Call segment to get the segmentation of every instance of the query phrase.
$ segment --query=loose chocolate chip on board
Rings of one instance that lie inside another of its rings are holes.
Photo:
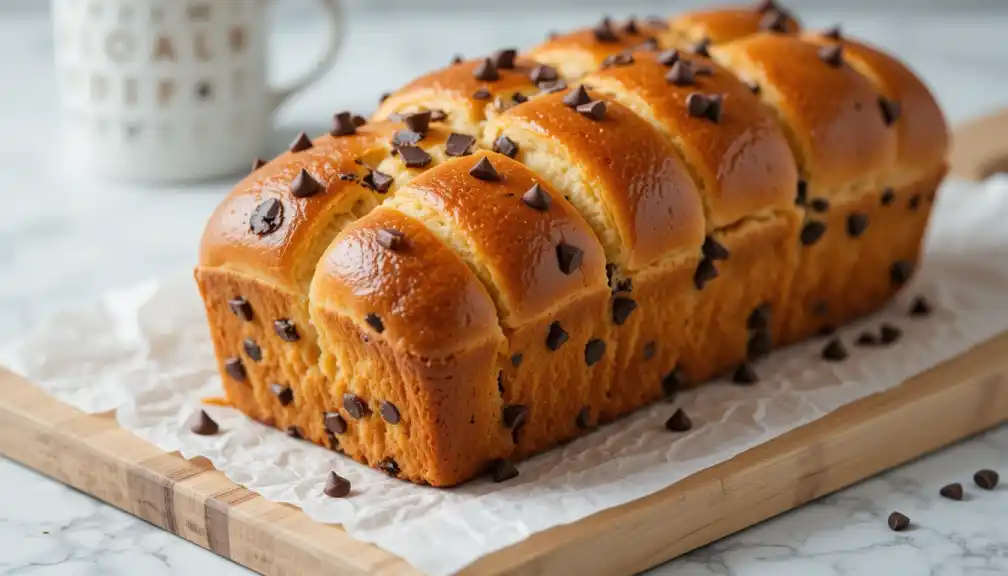
[[[479,88],[473,93],[472,97],[477,100],[489,100],[491,97],[491,93],[485,88]]]
[[[294,401],[294,397],[293,390],[289,387],[278,383],[274,383],[269,385],[270,390],[278,400],[282,406],[286,406],[290,404]]]
[[[822,237],[826,230],[826,224],[820,221],[809,220],[804,225],[800,233],[800,240],[803,245],[810,246],[814,244]]]
[[[848,357],[848,353],[842,342],[838,339],[834,338],[827,343],[821,353],[822,358],[828,361],[835,362],[844,360]]]
[[[590,98],[583,84],[579,86],[564,96],[562,100],[565,105],[572,108],[576,108],[581,105],[589,102]]]
[[[382,401],[380,405],[380,409],[379,411],[383,419],[390,424],[395,425],[400,422],[400,414],[395,405],[387,401]]]
[[[468,171],[469,175],[480,180],[494,182],[500,180],[500,176],[490,161],[488,157],[484,156]]]
[[[263,159],[258,157],[253,160],[252,167],[251,171],[253,172],[257,170],[268,163]]]
[[[623,325],[633,311],[637,309],[637,304],[633,299],[621,296],[613,298],[612,307],[612,314],[613,322],[617,325]]]
[[[469,135],[452,132],[449,136],[446,142],[446,147],[445,151],[446,155],[453,157],[459,157],[471,154],[472,147],[475,143],[475,138]]]
[[[830,204],[828,200],[824,198],[812,198],[808,203],[808,205],[813,211],[823,213],[829,211]]]
[[[259,362],[262,358],[262,351],[259,345],[255,341],[250,338],[243,339],[243,348],[247,356],[254,361]]]
[[[557,70],[551,66],[545,65],[536,65],[530,72],[529,78],[532,83],[538,86],[540,84],[546,82],[555,82],[559,77]]]
[[[895,326],[885,323],[881,325],[880,336],[881,343],[887,345],[896,342],[902,335],[902,331]]]
[[[243,364],[239,358],[233,357],[224,360],[225,372],[233,379],[240,382],[246,381],[246,372]]]
[[[606,107],[604,102],[600,100],[596,100],[577,106],[576,111],[583,116],[596,121],[602,121],[605,117],[606,111]]]
[[[276,319],[273,324],[275,333],[283,340],[287,342],[294,342],[298,341],[300,337],[295,325],[290,319]]]
[[[888,526],[893,531],[900,532],[906,530],[910,524],[910,519],[905,515],[899,512],[892,512],[888,518]]]
[[[921,194],[915,194],[909,199],[908,204],[908,208],[912,211],[916,211],[919,209],[921,202]]]
[[[499,79],[499,74],[496,67],[490,58],[486,58],[474,69],[473,74],[476,79],[489,82],[495,81]]]
[[[493,482],[498,483],[512,479],[518,476],[519,472],[515,466],[508,460],[501,458],[492,461],[490,468],[490,474]]]
[[[901,107],[899,102],[887,99],[880,96],[878,100],[879,107],[884,121],[887,126],[890,126],[896,122],[901,116]]]
[[[303,436],[299,428],[295,426],[289,426],[286,430],[286,435],[292,438],[297,439],[303,439]]]
[[[393,177],[376,170],[373,170],[363,178],[362,183],[363,186],[373,189],[375,192],[383,194],[387,192],[394,181]]]
[[[512,366],[516,368],[520,366],[523,360],[523,354],[517,353],[511,356],[511,362]]]
[[[846,223],[847,233],[852,238],[858,238],[864,233],[868,226],[868,215],[861,213],[853,213],[848,216]]]
[[[869,332],[862,332],[858,337],[856,341],[856,345],[866,347],[873,346],[877,345],[879,342],[878,338],[873,334]]]
[[[665,66],[673,66],[681,59],[678,50],[674,49],[669,49],[661,52],[657,55],[658,62]]]
[[[252,212],[250,219],[250,230],[259,236],[267,235],[277,230],[281,225],[283,221],[283,206],[280,200],[276,198],[269,198],[259,203]]]
[[[383,322],[377,314],[373,313],[368,313],[365,318],[366,323],[379,334],[384,331],[384,327]]]
[[[546,345],[549,350],[556,351],[568,341],[569,337],[568,333],[563,329],[559,322],[555,321],[550,325],[546,341]]]
[[[335,473],[334,471],[330,471],[327,477],[323,492],[327,496],[334,498],[342,498],[347,496],[351,490],[351,485],[349,481]]]
[[[526,422],[528,415],[528,407],[518,404],[510,404],[502,407],[501,415],[503,427],[513,431],[520,429]]]
[[[835,68],[841,67],[843,63],[842,50],[842,46],[839,44],[833,44],[833,45],[821,47],[818,51],[818,55],[821,60],[828,65]]]
[[[835,25],[822,31],[820,35],[826,38],[838,41],[842,40],[842,34],[841,29],[839,25]]]
[[[752,384],[758,381],[758,376],[752,366],[748,363],[741,363],[735,370],[732,375],[732,381],[737,384]]]
[[[583,258],[583,251],[578,247],[562,242],[557,247],[556,251],[560,270],[567,275],[571,275],[579,269]]]
[[[983,490],[994,490],[999,482],[999,475],[996,471],[989,469],[983,469],[976,472],[973,477],[974,483]]]
[[[290,152],[295,153],[303,151],[312,148],[313,144],[305,132],[301,132],[291,144],[289,148]]]
[[[685,378],[680,368],[677,366],[664,375],[661,382],[663,395],[666,400],[672,400],[677,394],[684,384]]]
[[[797,183],[796,197],[795,201],[796,205],[803,205],[807,203],[807,181],[803,179],[799,179]]]
[[[712,281],[718,277],[718,272],[712,259],[704,257],[700,262],[694,274],[694,284],[698,290],[702,290],[708,282]]]
[[[424,167],[432,162],[432,157],[425,151],[415,146],[408,145],[398,148],[398,152],[406,167],[411,168],[419,168]]]
[[[199,435],[216,435],[219,431],[219,426],[205,411],[201,409],[190,418],[189,424],[189,428],[192,433]]]
[[[580,409],[577,414],[575,418],[575,422],[576,426],[580,429],[587,429],[591,427],[590,420],[590,408],[586,406]]]
[[[670,431],[675,432],[684,432],[689,431],[692,427],[692,421],[684,411],[679,407],[665,423],[665,428]]]
[[[378,464],[378,468],[386,474],[392,477],[397,477],[400,472],[400,468],[397,462],[391,457],[387,457]]]
[[[356,133],[356,126],[353,120],[352,114],[348,111],[343,111],[333,115],[333,126],[330,132],[331,136],[338,137],[352,135]]]
[[[362,419],[367,413],[367,407],[360,397],[351,393],[344,393],[342,404],[349,416],[355,419]]]
[[[890,277],[891,281],[894,286],[901,286],[907,282],[911,278],[913,271],[913,265],[909,262],[900,260],[893,263],[890,267]]]
[[[768,32],[781,33],[787,33],[787,18],[785,14],[780,11],[773,10],[765,13],[759,24],[759,28]]]
[[[747,318],[747,329],[752,330],[767,330],[769,326],[770,322],[772,308],[770,303],[764,302],[754,308]]]
[[[700,56],[708,58],[710,57],[709,48],[711,42],[709,38],[705,38],[694,44],[691,48],[692,53]]]
[[[944,497],[944,498],[956,501],[962,501],[964,493],[962,485],[959,483],[953,483],[942,487],[939,492],[940,496]]]
[[[585,361],[588,366],[591,366],[601,360],[605,352],[605,342],[600,339],[590,339],[585,346]]]
[[[916,296],[912,302],[909,311],[909,315],[915,317],[921,317],[931,315],[932,309],[928,301],[923,296]]]
[[[307,198],[315,195],[324,190],[320,182],[313,177],[306,169],[302,168],[292,182],[290,191],[292,195],[297,198]]]
[[[251,321],[254,317],[252,308],[249,302],[243,297],[238,297],[228,301],[228,305],[232,313],[240,319],[244,321]]]
[[[385,249],[394,251],[400,249],[403,245],[405,238],[402,232],[393,229],[385,228],[381,228],[376,233],[376,241]]]
[[[712,236],[708,234],[705,238],[702,248],[702,252],[704,256],[712,260],[727,260],[730,254],[729,251]]]
[[[509,157],[514,159],[519,150],[518,145],[509,138],[505,136],[501,136],[495,140],[493,147],[494,151]]]
[[[884,188],[881,198],[881,202],[882,206],[888,206],[892,204],[895,200],[895,196],[894,192],[892,188]]]
[[[533,209],[543,212],[549,209],[551,202],[551,198],[539,184],[535,183],[530,189],[523,194],[522,199],[523,203]]]
[[[651,360],[655,356],[656,352],[656,344],[653,340],[645,344],[642,351],[642,357],[644,361]]]
[[[347,421],[337,412],[325,412],[323,418],[324,425],[325,429],[334,434],[339,435],[345,433],[347,429]]]
[[[492,59],[495,65],[499,69],[515,69],[515,62],[518,52],[518,50],[514,48],[507,48],[493,52]]]
[[[681,87],[695,85],[695,79],[692,68],[686,61],[677,61],[672,64],[671,69],[665,74],[665,80],[669,83]]]
[[[764,330],[757,330],[751,334],[747,343],[747,356],[749,360],[755,360],[771,353],[773,345],[770,334]]]

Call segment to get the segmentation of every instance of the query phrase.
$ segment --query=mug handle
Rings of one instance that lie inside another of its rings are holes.
[[[279,88],[271,89],[268,102],[269,110],[272,114],[291,97],[300,92],[319,80],[328,72],[335,60],[342,45],[345,33],[345,24],[344,13],[338,0],[320,0],[329,18],[329,41],[326,50],[306,72],[287,86]]]

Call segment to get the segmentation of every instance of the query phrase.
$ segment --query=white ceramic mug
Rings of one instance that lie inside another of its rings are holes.
[[[319,59],[293,85],[277,89],[266,84],[267,0],[52,0],[56,70],[64,119],[64,147],[75,167],[109,178],[140,183],[162,183],[206,179],[246,171],[254,158],[262,153],[275,111],[284,101],[322,77],[333,63],[344,36],[344,19],[337,0],[320,0],[331,22],[329,44]]]

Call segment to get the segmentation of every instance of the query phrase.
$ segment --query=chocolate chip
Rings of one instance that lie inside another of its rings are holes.
[[[376,240],[383,248],[394,251],[400,249],[403,245],[405,238],[403,233],[397,230],[386,228],[381,228],[376,233]]]
[[[502,419],[502,423],[504,427],[510,430],[515,431],[519,429],[525,424],[529,412],[526,406],[518,404],[510,404],[502,407],[501,415]]]
[[[535,183],[530,189],[523,194],[522,199],[524,204],[538,211],[547,211],[551,203],[551,198],[539,184]]]
[[[556,81],[559,77],[556,69],[547,65],[537,65],[530,70],[529,78],[532,83],[538,86],[542,83]]]
[[[449,136],[446,142],[446,155],[453,157],[459,157],[471,154],[472,147],[475,143],[475,138],[469,135],[452,132]]]
[[[404,117],[403,120],[409,130],[422,135],[428,131],[432,115],[431,111],[424,111],[411,114]]]
[[[751,334],[747,343],[747,356],[749,360],[755,360],[769,354],[772,350],[773,346],[770,334],[764,330],[757,330]]]
[[[852,238],[857,238],[863,234],[867,228],[868,224],[868,215],[861,213],[851,213],[847,219],[846,226],[848,235]]]
[[[843,63],[842,52],[842,46],[839,44],[834,44],[829,46],[825,46],[818,49],[817,53],[819,57],[823,62],[832,67],[837,68],[841,67]]]
[[[778,33],[787,33],[787,17],[783,12],[776,10],[770,10],[765,13],[759,24],[759,28],[766,31]]]
[[[498,458],[491,463],[490,470],[492,481],[496,483],[505,482],[518,476],[519,472],[515,466],[508,460],[502,458]]]
[[[312,175],[308,173],[306,169],[302,168],[292,182],[291,187],[291,195],[297,198],[307,198],[315,195],[324,189],[322,186]]]
[[[691,47],[691,52],[697,55],[709,58],[710,57],[709,48],[711,42],[709,38],[704,38],[696,43]]]
[[[758,376],[751,365],[748,363],[739,364],[732,375],[732,382],[739,384],[751,384],[758,381]]]
[[[278,400],[282,406],[286,406],[290,404],[294,401],[294,397],[293,390],[289,387],[278,383],[274,383],[269,385],[270,390]]]
[[[287,342],[295,342],[299,340],[299,334],[294,323],[288,319],[276,319],[273,324],[275,333],[283,340]]]
[[[913,263],[901,260],[893,263],[890,267],[890,277],[891,281],[894,286],[901,286],[910,280],[913,272]]]
[[[292,438],[297,439],[303,439],[303,435],[297,426],[289,426],[286,430],[286,435]]]
[[[228,305],[232,313],[240,319],[244,321],[251,321],[254,316],[252,308],[249,302],[243,297],[238,297],[234,299],[228,300]]]
[[[963,486],[959,483],[953,483],[942,487],[939,492],[940,496],[950,500],[959,501],[963,500]]]
[[[590,98],[583,84],[577,87],[564,96],[562,100],[565,105],[572,108],[576,108],[581,105],[589,102]]]
[[[921,317],[930,315],[933,309],[925,298],[921,296],[917,296],[913,300],[908,314],[913,317]]]
[[[592,29],[592,33],[597,41],[605,43],[617,42],[620,40],[612,28],[610,18],[604,18],[596,27]]]
[[[730,254],[728,250],[711,235],[705,237],[702,247],[702,252],[704,256],[712,260],[727,260]]]
[[[243,339],[243,348],[247,356],[254,361],[259,362],[262,358],[262,352],[260,346],[255,341],[250,338]]]
[[[670,431],[675,432],[684,432],[689,431],[692,427],[692,421],[684,411],[679,407],[665,423],[665,428]]]
[[[339,435],[345,433],[348,427],[344,418],[337,412],[325,412],[323,418],[324,426],[326,430],[334,434]]]
[[[576,426],[580,429],[586,429],[590,428],[590,408],[586,406],[580,409],[576,416],[575,421]]]
[[[225,371],[232,379],[239,381],[245,381],[246,377],[246,372],[243,364],[239,358],[233,357],[225,359],[224,363]]]
[[[378,463],[378,468],[383,472],[391,477],[397,477],[400,472],[400,468],[396,461],[392,457],[387,457]]]
[[[984,490],[994,490],[999,482],[999,475],[996,471],[989,469],[983,469],[976,472],[973,477],[974,483],[980,488]]]
[[[808,202],[808,206],[814,211],[822,213],[829,211],[830,204],[828,200],[824,198],[813,198]]]
[[[874,346],[878,344],[878,338],[873,334],[869,332],[862,332],[858,337],[856,341],[856,345],[867,347]]]
[[[366,323],[379,334],[384,331],[384,326],[382,321],[380,317],[374,313],[368,313],[365,318]]]
[[[635,35],[639,34],[639,30],[635,19],[631,16],[624,25],[623,30],[626,34],[631,35]]]
[[[250,230],[259,236],[267,235],[277,230],[281,225],[283,221],[283,206],[280,200],[276,198],[269,198],[259,203],[252,212],[250,219]]]
[[[406,146],[414,146],[424,139],[425,134],[412,131],[413,130],[404,129],[395,132],[392,138],[391,143],[394,148],[398,148]]]
[[[493,150],[514,159],[518,152],[518,145],[509,138],[505,136],[501,136],[493,143]]]
[[[897,327],[890,324],[884,324],[881,325],[880,334],[880,339],[882,343],[887,345],[896,342],[902,335],[902,331]]]
[[[367,124],[367,119],[360,115],[354,114],[351,119],[355,127],[359,127],[363,126]]]
[[[389,189],[394,180],[391,176],[376,170],[372,171],[362,179],[362,185],[373,190],[378,193],[386,193]]]
[[[722,116],[723,106],[723,97],[719,94],[708,96],[708,106],[706,112],[706,118],[715,123],[715,124],[719,123]],[[700,70],[696,71],[699,75]]]
[[[453,65],[458,64],[464,61],[464,59],[463,55],[459,54],[454,54],[450,62]]]
[[[379,411],[383,419],[390,424],[395,425],[400,422],[400,414],[395,405],[387,401],[382,401],[380,405],[380,409]]]
[[[489,100],[491,97],[491,93],[485,88],[479,88],[473,93],[472,97],[477,100]]]
[[[655,356],[656,352],[656,343],[653,341],[648,341],[644,346],[642,352],[642,357],[644,361],[651,360]]]
[[[604,354],[606,346],[604,341],[600,339],[590,339],[585,346],[585,361],[588,366],[591,366],[601,360]]]
[[[898,532],[906,530],[910,524],[910,519],[905,515],[899,512],[892,512],[888,518],[888,525],[891,530]]]
[[[912,211],[918,210],[921,202],[921,194],[915,194],[909,199],[908,204],[908,208]]]
[[[696,118],[702,118],[706,117],[707,110],[709,106],[709,102],[706,96],[698,92],[694,92],[689,94],[686,100],[687,111],[690,116]]]
[[[567,275],[571,275],[578,270],[582,262],[583,256],[583,251],[578,247],[562,242],[556,248],[559,267],[562,272]]]
[[[219,426],[205,411],[201,409],[190,418],[189,424],[189,428],[192,433],[205,436],[210,435],[216,435],[219,431]]]
[[[367,407],[361,398],[351,393],[344,393],[343,398],[343,407],[351,418],[358,419],[363,418],[367,412]]]
[[[838,339],[834,338],[828,342],[826,346],[822,349],[821,355],[824,360],[835,362],[844,360],[848,357],[848,353],[842,342]]]
[[[764,302],[753,309],[747,318],[747,329],[752,330],[767,330],[769,327],[771,316],[771,304]]]
[[[796,196],[795,201],[796,205],[803,205],[807,203],[807,192],[808,188],[807,181],[803,179],[799,179],[797,183]]]
[[[515,69],[515,61],[518,53],[517,49],[511,48],[506,48],[494,52],[492,56],[492,60],[497,69]]]
[[[576,107],[577,112],[586,117],[599,122],[605,118],[606,108],[605,103],[600,100],[589,102]]]
[[[666,400],[670,400],[675,397],[678,392],[682,387],[685,381],[684,376],[680,368],[677,366],[663,376],[661,383],[663,395]]]
[[[353,120],[352,114],[348,111],[343,111],[333,115],[333,124],[330,133],[334,137],[338,137],[352,135],[356,133],[356,126]]]
[[[309,149],[313,146],[311,141],[305,133],[301,132],[291,144],[289,148],[290,152],[295,153]]]
[[[800,233],[800,240],[803,245],[810,246],[814,244],[822,237],[826,230],[826,224],[820,221],[808,220],[804,225]]]
[[[692,68],[684,61],[676,61],[665,75],[665,80],[669,83],[681,87],[695,84],[695,80]]]
[[[325,495],[334,498],[342,498],[348,495],[351,490],[351,485],[348,480],[340,476],[333,471],[330,471],[327,478],[323,491]]]
[[[520,366],[522,362],[523,358],[523,354],[517,353],[511,356],[511,362],[512,366],[516,368]]]
[[[899,102],[887,99],[880,96],[878,99],[878,103],[881,113],[886,126],[890,126],[896,122],[901,116],[901,107]]]
[[[546,345],[549,350],[553,351],[557,350],[568,341],[569,337],[568,333],[562,328],[559,322],[555,321],[550,326],[546,341]]]
[[[380,95],[379,99],[379,103],[384,103],[391,95],[391,93],[387,92],[385,92]]]
[[[818,334],[820,336],[832,336],[835,332],[835,328],[831,325],[827,324],[822,326]]]
[[[820,34],[823,37],[838,41],[842,40],[842,36],[841,29],[839,25],[835,25],[822,31]]]
[[[251,171],[253,172],[264,166],[267,162],[261,158],[258,157],[253,160],[252,167]]]
[[[474,69],[473,74],[478,80],[491,82],[499,79],[499,74],[496,67],[490,58],[486,58]]]
[[[504,393],[503,378],[502,371],[498,371],[497,378],[497,386],[499,394],[502,397]],[[513,362],[513,357],[512,360]],[[472,424],[472,419],[471,422]]]
[[[761,89],[759,84],[758,83],[754,81],[749,81],[751,82],[746,83],[746,85],[753,94],[759,94]]]
[[[432,157],[425,151],[415,146],[405,146],[398,148],[399,155],[407,168],[417,168],[424,167],[432,162]]]
[[[892,188],[884,188],[881,198],[881,202],[882,206],[888,206],[892,204],[895,200],[895,196],[894,192]]]
[[[612,314],[613,322],[617,325],[623,325],[633,311],[637,309],[637,303],[632,299],[627,297],[619,296],[612,299]]]
[[[699,263],[694,275],[694,284],[698,290],[702,290],[708,282],[712,281],[718,277],[718,272],[712,259],[704,257]]]

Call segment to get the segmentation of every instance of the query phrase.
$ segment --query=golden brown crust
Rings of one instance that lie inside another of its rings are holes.
[[[792,206],[794,200],[797,170],[789,145],[772,111],[763,105],[750,89],[728,71],[705,58],[681,53],[679,60],[690,64],[690,70],[709,69],[710,74],[694,75],[693,81],[680,86],[665,79],[672,69],[661,62],[657,53],[637,52],[633,64],[606,68],[586,77],[585,81],[601,92],[621,102],[652,123],[675,143],[703,189],[708,231],[726,226],[748,215]],[[723,100],[722,112],[717,123],[706,117],[694,117],[688,112],[687,100],[694,93],[722,96]]]
[[[604,252],[585,221],[559,194],[520,163],[500,154],[482,150],[470,156],[454,159],[418,176],[387,205],[408,213],[412,210],[429,211],[454,230],[443,233],[456,238],[471,254],[470,266],[477,262],[484,266],[490,278],[480,277],[494,293],[503,325],[513,326],[535,317],[606,284]],[[535,210],[524,203],[521,197],[535,184],[541,186],[552,199],[548,211]],[[558,248],[563,244],[580,250],[580,265],[566,273],[561,268]],[[501,178],[496,181],[481,180],[470,174],[470,170],[484,158],[490,162]]]
[[[592,28],[586,28],[556,36],[530,50],[530,56],[535,60],[555,67],[566,80],[573,81],[600,67],[606,59],[623,52],[637,49],[651,38],[657,40],[657,36],[667,28],[663,24],[659,25],[645,21],[634,21],[634,33],[627,33],[627,22],[613,23],[606,28],[604,22]]]
[[[682,162],[666,139],[650,124],[619,103],[607,101],[604,118],[595,121],[562,102],[569,91],[539,97],[512,109],[488,126],[487,139],[495,138],[497,133],[510,134],[524,131],[541,146],[561,154],[567,166],[578,167],[582,176],[580,183],[571,186],[595,189],[620,241],[621,253],[609,255],[629,270],[640,269],[677,250],[697,248],[702,244],[704,226],[702,205],[696,187]],[[519,160],[524,153],[519,149]]]
[[[695,11],[682,14],[671,19],[669,31],[662,35],[662,41],[669,45],[686,48],[705,39],[714,44],[725,43],[758,33],[773,22],[771,10],[760,10],[761,3],[755,3],[749,6],[738,6]],[[800,24],[790,12],[779,8],[775,10],[783,15],[783,19],[779,24],[786,33],[791,34],[799,32]]]
[[[894,166],[896,151],[896,134],[886,126],[878,109],[877,92],[872,84],[841,59],[839,65],[832,65],[820,55],[820,47],[792,36],[762,33],[710,49],[714,58],[744,80],[757,83],[762,100],[778,111],[798,162],[799,170],[813,192],[820,194],[842,193],[852,188],[868,189],[875,186]]]
[[[394,347],[423,358],[442,358],[475,344],[496,338],[502,340],[495,307],[485,288],[461,259],[421,223],[395,210],[380,207],[368,215],[345,228],[326,251],[319,263],[310,294],[313,305],[335,311],[354,320],[363,332],[392,343]],[[383,331],[379,332],[370,322],[379,322]],[[388,232],[402,234],[398,238]]]

